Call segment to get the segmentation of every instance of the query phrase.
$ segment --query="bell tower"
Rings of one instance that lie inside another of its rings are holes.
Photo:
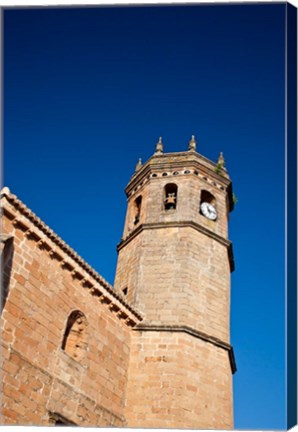
[[[133,331],[126,397],[126,418],[128,427],[224,429],[233,428],[232,374],[236,369],[233,350],[230,344],[230,274],[234,269],[232,246],[228,238],[228,225],[229,213],[233,208],[232,185],[221,153],[216,164],[196,152],[196,138],[192,136],[187,151],[175,153],[164,153],[162,139],[158,141],[154,155],[143,165],[140,160],[126,190],[128,201],[123,237],[118,247],[118,261],[115,280],[115,289],[122,292],[127,298],[144,316],[142,323]]]

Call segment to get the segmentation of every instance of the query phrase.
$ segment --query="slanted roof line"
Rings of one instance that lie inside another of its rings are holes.
[[[10,204],[27,218],[51,240],[55,244],[78,264],[91,276],[105,288],[109,294],[117,300],[124,306],[139,320],[143,319],[142,315],[129,304],[121,295],[117,293],[109,283],[98,273],[64,241],[30,209],[15,195],[11,193],[8,187],[4,187],[0,193],[1,200],[6,199]],[[1,207],[5,209],[2,202]],[[44,242],[44,239],[40,239],[41,242]],[[54,249],[52,253],[56,253]]]

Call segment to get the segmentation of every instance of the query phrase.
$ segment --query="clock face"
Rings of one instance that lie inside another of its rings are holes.
[[[209,219],[215,221],[217,217],[217,212],[214,206],[211,204],[207,202],[203,202],[200,207],[201,209],[202,214]]]

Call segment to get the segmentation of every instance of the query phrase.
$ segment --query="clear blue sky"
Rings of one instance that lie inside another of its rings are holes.
[[[261,5],[214,5],[162,7],[49,9],[5,10],[4,19],[4,183],[88,262],[113,285],[116,262],[116,245],[121,238],[126,208],[124,189],[134,171],[139,156],[145,161],[152,155],[157,139],[162,134],[166,152],[186,150],[191,134],[196,134],[200,153],[216,162],[220,150],[224,152],[238,202],[230,218],[230,238],[233,242],[236,268],[232,276],[231,340],[234,347],[238,370],[234,377],[235,428],[281,429],[285,427],[284,290],[284,134],[284,60],[285,4],[267,4]]]

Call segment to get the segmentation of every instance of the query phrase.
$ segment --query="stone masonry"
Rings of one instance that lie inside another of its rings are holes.
[[[9,287],[1,315],[2,335],[1,341],[2,381],[2,423],[46,425],[62,422],[84,426],[126,426],[126,421],[123,414],[124,400],[130,349],[131,330],[141,319],[141,315],[128,305],[122,296],[116,294],[110,285],[89,266],[8,190],[2,191],[3,231],[11,235],[14,243],[8,252],[12,257],[12,267],[3,265]],[[75,312],[77,316],[69,332],[67,344],[62,348],[69,318]],[[73,337],[77,332],[79,337]],[[74,347],[74,343],[81,346]],[[5,254],[6,243],[3,249]]]
[[[1,327],[2,395],[1,424],[107,426],[127,427],[228,429],[233,428],[232,374],[237,370],[230,340],[230,273],[234,268],[232,246],[228,238],[228,214],[233,209],[232,186],[221,155],[216,165],[196,152],[196,144],[193,136],[187,152],[164,154],[161,138],[154,154],[143,166],[140,161],[126,189],[128,204],[123,236],[118,246],[118,263],[113,288],[14,195],[6,187],[1,192],[2,216],[1,250],[2,256],[2,300]],[[202,202],[217,212],[215,221],[202,212]]]

